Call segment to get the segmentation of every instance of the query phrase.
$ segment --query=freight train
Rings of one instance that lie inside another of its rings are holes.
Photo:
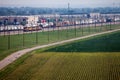
[[[43,29],[39,26],[32,26],[28,27],[24,27],[23,30],[23,31],[27,32],[28,31],[36,31],[41,30]]]

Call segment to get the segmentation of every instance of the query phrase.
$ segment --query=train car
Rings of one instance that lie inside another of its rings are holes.
[[[0,30],[1,32],[6,31],[14,31],[23,30],[23,26],[19,25],[8,25],[6,26],[0,26]]]
[[[33,26],[29,27],[25,27],[24,26],[23,31],[27,32],[28,31],[36,31],[41,30],[43,29],[39,26]]]
[[[55,25],[56,27],[60,27],[64,26],[62,22],[56,22]]]

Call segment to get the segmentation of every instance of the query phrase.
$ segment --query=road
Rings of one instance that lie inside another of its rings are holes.
[[[118,31],[120,31],[120,29],[115,29],[117,30],[113,30],[99,33],[94,34],[81,37],[71,39],[62,41],[49,44],[38,46],[31,48],[21,50],[13,53],[7,57],[0,61],[0,71],[2,69],[13,62],[14,61],[16,60],[23,55],[34,50],[38,49],[52,46],[61,44],[73,41],[86,38],[99,35],[113,32]]]

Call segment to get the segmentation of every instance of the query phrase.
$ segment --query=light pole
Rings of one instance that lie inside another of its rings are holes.
[[[8,19],[5,19],[5,26],[7,26],[8,38],[8,49],[10,49],[10,32],[8,28]]]
[[[90,35],[90,27],[89,23],[90,25],[89,21],[90,19],[88,17],[88,22],[87,20],[88,23],[89,33]]]
[[[74,24],[75,28],[74,26],[75,32],[75,38],[77,35],[76,27],[76,23],[77,19],[76,21],[75,19]]]
[[[25,37],[24,32],[24,28],[26,25],[26,19],[23,19],[22,23],[23,29],[23,48],[25,45]]]
[[[68,30],[69,28],[68,29],[69,25],[69,21],[70,23],[69,18],[69,12],[70,6],[69,8],[70,4],[68,2],[68,14],[67,25],[67,35],[66,36],[68,40]]]
[[[5,34],[6,26],[6,18],[4,21],[4,36],[5,38]]]
[[[108,23],[108,16],[106,14],[106,20],[105,24],[106,28],[105,31],[107,31]]]
[[[102,22],[103,20],[101,16],[100,15],[100,20],[101,26],[100,30],[102,33]]]
[[[0,21],[0,34],[1,36],[2,28],[2,21]]]
[[[8,49],[10,49],[10,31],[9,29],[8,32],[8,45],[9,43]],[[8,24],[9,19],[10,20],[8,16],[7,26]],[[10,27],[8,28],[10,29]]]
[[[19,29],[17,23],[17,17],[15,17],[14,20],[14,25],[16,26],[18,34],[19,36]]]
[[[113,14],[114,24],[115,26],[115,15],[114,11],[113,12]],[[114,10],[115,7],[115,3],[113,3],[113,10]]]
[[[96,21],[96,16],[95,19],[95,32],[97,32]]]
[[[49,36],[50,38],[49,31],[49,19],[47,20],[48,24],[48,44],[50,40]]]
[[[110,21],[110,29],[111,31],[111,26],[112,18]]]
[[[36,44],[38,44],[38,32],[39,26],[37,24],[36,29]]]
[[[84,33],[84,28],[83,30],[84,25],[84,21],[83,19],[81,23],[83,24],[81,24],[82,32],[82,37]]]
[[[33,19],[31,22],[30,28],[31,26],[31,33],[32,35],[32,31],[33,23]]]
[[[81,29],[78,31],[81,31],[82,27],[80,26],[82,26],[81,19],[79,19],[80,23],[79,29]]]
[[[58,24],[59,22],[60,26],[58,26],[58,39],[59,41],[60,34],[59,27],[61,27],[61,21],[59,19]],[[57,20],[56,21],[57,23]]]

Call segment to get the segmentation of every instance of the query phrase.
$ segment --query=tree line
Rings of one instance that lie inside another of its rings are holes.
[[[98,8],[71,8],[70,7],[69,12],[67,8],[40,8],[26,7],[0,7],[0,16],[4,16],[15,15],[33,15],[48,14],[57,14],[55,13],[62,14],[79,14],[92,13],[97,12],[106,14],[109,13],[120,13],[120,8],[118,7],[112,7]]]

